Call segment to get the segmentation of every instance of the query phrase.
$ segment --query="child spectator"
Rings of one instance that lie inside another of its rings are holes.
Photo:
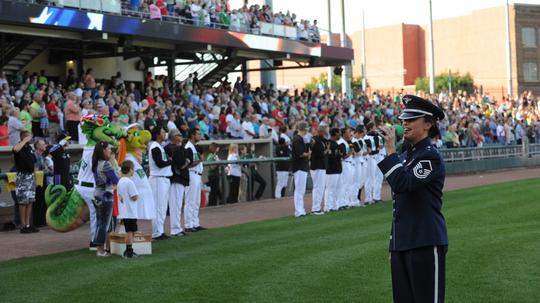
[[[137,220],[138,216],[136,203],[139,195],[136,187],[134,183],[130,178],[134,173],[134,162],[127,160],[122,163],[121,170],[122,175],[118,183],[117,187],[119,202],[118,206],[119,210],[118,218],[122,220],[127,234],[126,239],[126,249],[123,254],[124,257],[128,258],[137,257],[132,248],[133,236],[137,229]]]

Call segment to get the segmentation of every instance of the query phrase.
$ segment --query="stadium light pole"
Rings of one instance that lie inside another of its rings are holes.
[[[332,46],[332,31],[331,10],[331,0],[327,0],[327,4],[328,24],[328,46]],[[333,68],[332,66],[328,67],[327,83],[328,91],[332,91],[333,87]]]
[[[434,94],[435,92],[435,77],[434,56],[434,51],[433,32],[433,28],[432,7],[432,2],[433,1],[429,0],[429,44],[430,44],[429,48],[430,70],[430,75],[429,86],[430,94]]]
[[[362,10],[362,52],[363,56],[362,61],[362,92],[366,92],[367,87],[366,72],[366,42],[365,17],[365,12],[363,8]]]
[[[350,95],[351,90],[351,86],[350,84],[351,80],[350,78],[352,73],[351,68],[351,63],[343,66],[342,77],[341,81],[342,83],[342,97]],[[341,47],[347,47],[346,23],[345,14],[345,0],[341,0],[341,13],[342,17],[341,36]]]
[[[506,41],[507,65],[507,74],[508,88],[507,86],[508,92],[508,96],[512,98],[513,92],[512,69],[512,54],[511,50],[510,27],[510,21],[509,2],[510,1],[506,0],[505,10],[505,14],[506,20],[505,19],[506,33]]]

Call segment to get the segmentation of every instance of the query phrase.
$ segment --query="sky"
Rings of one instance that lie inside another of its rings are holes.
[[[400,23],[419,24],[427,24],[429,20],[429,0],[345,0],[345,8],[346,30],[349,34],[362,29],[362,9],[364,9],[366,28],[371,28]],[[328,23],[327,0],[273,0],[273,11],[290,11],[295,13],[299,19],[318,20],[319,28],[323,29],[320,34],[324,34],[324,29],[328,29]],[[432,0],[433,19],[437,19],[470,14],[472,10],[505,5],[506,0]],[[341,0],[331,0],[332,32],[341,32]],[[510,0],[510,3],[540,4],[540,0]],[[232,8],[242,7],[244,0],[229,0]],[[249,0],[247,4],[264,4],[265,0]]]

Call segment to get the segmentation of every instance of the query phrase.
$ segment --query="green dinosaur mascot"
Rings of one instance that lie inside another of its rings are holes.
[[[49,227],[54,230],[60,232],[67,232],[75,229],[81,225],[86,221],[88,210],[90,214],[91,230],[92,240],[96,222],[96,218],[95,209],[92,202],[94,189],[94,178],[91,167],[91,161],[95,144],[99,141],[105,141],[114,146],[118,146],[118,139],[124,136],[124,130],[118,126],[111,124],[106,116],[91,114],[82,117],[80,126],[82,131],[86,136],[88,141],[83,151],[77,182],[73,189],[67,192],[64,186],[60,185],[50,185],[46,188],[45,195],[45,201],[48,207],[46,215],[46,220]]]

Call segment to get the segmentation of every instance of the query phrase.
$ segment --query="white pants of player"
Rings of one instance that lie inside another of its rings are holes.
[[[285,189],[288,185],[289,171],[277,171],[277,179],[275,191],[275,198],[281,198],[281,193],[284,187]]]
[[[318,169],[316,170],[312,170],[310,171],[313,184],[312,195],[312,212],[318,212],[322,210],[321,206],[322,206],[323,199],[325,186],[325,182],[326,170],[322,169]]]
[[[375,169],[373,173],[374,178],[373,191],[373,199],[377,201],[383,200],[381,198],[381,196],[382,186],[384,178],[384,176],[379,168],[377,164],[384,159],[385,156],[381,153],[379,153],[375,158]]]
[[[195,228],[200,226],[199,219],[199,214],[201,194],[201,175],[190,171],[189,175],[190,179],[190,184],[187,190],[187,196],[185,208],[185,228]]]
[[[368,203],[372,203],[374,199],[374,194],[375,180],[376,170],[378,170],[377,164],[376,155],[371,155],[367,156],[367,173],[365,185],[365,202]]]
[[[187,191],[185,186],[179,183],[172,183],[170,189],[169,205],[170,221],[170,229],[171,235],[177,235],[183,231],[181,223],[182,209],[184,198],[187,194]]]
[[[360,158],[353,158],[354,164],[351,176],[351,187],[350,185],[351,190],[349,194],[350,194],[350,205],[353,206],[360,206],[360,201],[358,198],[358,193],[360,188],[361,176],[361,162]]]
[[[94,190],[96,190],[92,187],[87,187],[76,185],[76,189],[79,193],[87,205],[89,210],[90,228],[90,236],[91,242],[94,238],[97,223],[96,212],[93,202],[92,202],[94,198]]]
[[[298,217],[306,214],[304,206],[304,197],[306,189],[307,172],[299,170],[294,173],[294,186],[295,184],[294,195],[295,217]]]
[[[326,174],[325,179],[324,210],[327,212],[331,210],[338,210],[337,199],[338,191],[337,191],[340,178],[340,174]]]
[[[164,226],[169,199],[170,187],[170,182],[169,178],[165,177],[149,176],[149,182],[152,189],[154,199],[156,214],[154,219],[152,219],[152,237],[155,238],[161,236],[164,232]]]
[[[342,161],[342,172],[341,177],[339,182],[338,201],[338,207],[350,206],[351,202],[350,199],[352,188],[351,188],[353,183],[352,181],[354,165],[348,161]]]
[[[362,158],[357,167],[357,171],[359,176],[358,186],[358,190],[364,188],[364,196],[366,193],[366,187],[368,172],[368,163],[366,157]],[[364,203],[361,202],[362,206]]]

